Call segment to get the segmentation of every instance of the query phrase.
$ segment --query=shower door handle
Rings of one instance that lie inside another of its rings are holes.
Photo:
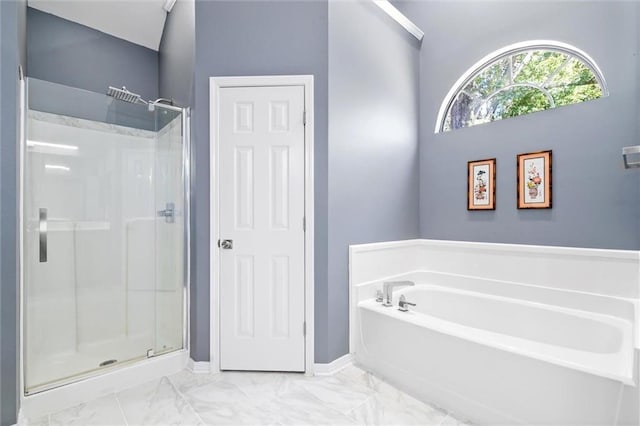
[[[167,224],[168,223],[174,223],[175,221],[175,204],[173,203],[166,203],[166,208],[163,210],[158,211],[157,213],[159,217],[164,217]]]
[[[43,263],[47,261],[47,231],[48,233],[47,224],[47,208],[40,208],[39,211],[39,262]]]

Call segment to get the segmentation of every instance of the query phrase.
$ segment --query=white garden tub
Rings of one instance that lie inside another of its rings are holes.
[[[425,284],[394,291],[395,305],[401,294],[416,305],[411,312],[401,312],[396,307],[384,307],[372,299],[360,301],[357,306],[359,337],[355,339],[355,358],[357,363],[379,374],[423,399],[482,424],[613,425],[617,423],[620,403],[624,389],[634,385],[634,337],[633,323],[625,318],[503,296]]]

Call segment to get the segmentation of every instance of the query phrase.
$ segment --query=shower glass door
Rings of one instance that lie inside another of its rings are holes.
[[[186,246],[183,165],[182,111],[124,103],[103,95],[29,78],[24,154],[23,203],[23,359],[26,395],[116,368],[122,364],[183,348],[185,329],[184,323]]]
[[[155,223],[156,268],[155,293],[156,330],[155,353],[158,354],[172,351],[183,346],[183,297],[179,297],[186,289],[182,284],[185,280],[186,267],[182,259],[186,258],[185,218],[182,200],[184,199],[183,170],[183,155],[187,156],[182,143],[183,121],[181,116],[176,117],[166,111],[162,111],[159,118],[160,128],[156,144],[155,167],[155,196],[157,213]]]

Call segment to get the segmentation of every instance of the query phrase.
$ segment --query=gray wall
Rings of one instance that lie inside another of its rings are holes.
[[[413,238],[419,236],[418,203],[418,148],[417,144],[418,82],[418,47],[416,42],[377,8],[366,2],[220,2],[196,2],[195,158],[195,266],[192,291],[192,355],[195,360],[207,360],[209,355],[209,155],[209,111],[208,80],[209,76],[292,74],[315,74],[315,238],[315,332],[316,362],[330,362],[348,352],[348,245],[381,240]],[[331,116],[327,122],[328,96],[330,100]]]
[[[99,93],[106,93],[108,86],[120,87],[125,86],[130,90],[141,95],[145,99],[158,99],[158,52],[39,10],[28,8],[28,75],[35,78],[84,89]]]
[[[352,2],[330,1],[329,6],[329,229],[328,323],[318,324],[316,328],[326,327],[329,334],[327,347],[317,348],[318,362],[331,361],[348,352],[349,297],[348,278],[348,245],[353,244],[415,238],[419,237],[418,168],[418,104],[419,48],[418,41],[371,2]]]
[[[196,63],[194,131],[194,159],[196,188],[194,209],[195,249],[193,254],[196,267],[192,279],[191,304],[191,354],[195,361],[209,360],[209,253],[209,173],[209,76],[249,75],[313,74],[315,78],[315,196],[316,243],[315,247],[316,289],[316,309],[319,316],[326,307],[327,281],[326,277],[327,189],[327,2],[314,0],[302,2],[221,1],[196,1]]]
[[[636,106],[636,117],[637,129],[636,140],[635,144],[640,144],[640,5],[636,9],[636,28],[636,38],[637,42],[636,47],[636,81],[639,83],[636,85],[635,98],[637,99]],[[640,228],[640,214],[638,214],[638,222]]]
[[[26,53],[25,27],[26,17],[26,0],[6,0],[0,2],[0,191],[3,195],[0,199],[0,367],[0,425],[10,425],[16,423],[18,400],[17,385],[18,363],[17,308],[18,304],[17,293],[18,282],[17,277],[17,185],[16,176],[17,172],[18,102],[18,65],[23,64]]]
[[[409,2],[399,5],[409,17],[426,32],[421,53],[420,111],[420,233],[425,238],[605,248],[640,249],[639,217],[640,193],[640,173],[636,170],[624,170],[621,164],[621,146],[639,144],[637,125],[638,73],[637,2],[506,2],[468,1],[462,2],[432,1],[427,3]],[[437,135],[433,134],[437,112],[444,97],[457,78],[484,55],[511,43],[533,39],[550,39],[569,43],[585,51],[598,63],[609,85],[610,97]],[[553,208],[549,210],[516,210],[516,154],[545,149],[553,149]],[[471,212],[466,211],[466,161],[497,157],[497,211]]]
[[[179,106],[191,106],[193,102],[193,87],[195,60],[195,0],[177,0],[171,12],[167,16],[159,50],[159,96],[174,100]]]

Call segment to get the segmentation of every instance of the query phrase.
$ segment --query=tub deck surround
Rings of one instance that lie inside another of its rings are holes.
[[[637,323],[639,252],[420,240],[355,246],[350,247],[351,320],[350,343],[355,362],[379,374],[425,401],[437,404],[479,423],[548,424],[634,424],[638,423],[638,331]],[[401,294],[416,305],[407,314],[374,302],[376,290],[381,289],[384,281],[413,280],[417,286],[394,290],[394,306]]]
[[[634,251],[589,249],[429,240],[410,240],[350,246],[350,343],[353,348],[357,319],[354,315],[359,302],[374,297],[377,289],[381,289],[384,281],[410,280],[450,288],[466,290],[607,315],[611,315],[633,322],[634,346],[640,350],[640,293],[640,252]],[[535,269],[540,271],[532,274],[526,260],[536,257]],[[435,251],[441,263],[437,263],[432,256]],[[566,259],[568,263],[562,264],[561,259]],[[556,271],[560,278],[553,276]],[[522,276],[516,275],[519,270]]]
[[[416,239],[412,240],[356,245],[350,246],[350,280],[353,285],[415,271],[429,271],[524,284],[632,299],[637,301],[640,297],[640,286],[638,280],[640,251],[616,250],[486,243]]]

